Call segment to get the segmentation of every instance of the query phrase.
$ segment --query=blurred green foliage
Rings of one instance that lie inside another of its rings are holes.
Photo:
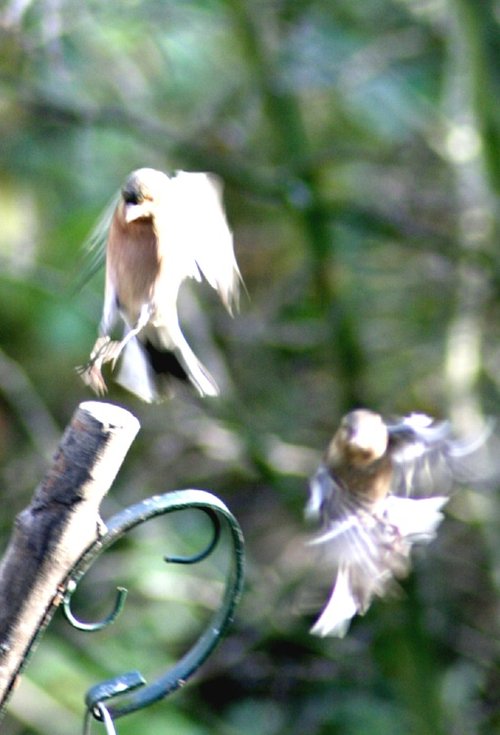
[[[224,388],[217,402],[181,395],[165,405],[147,407],[111,385],[110,399],[131,408],[143,426],[104,508],[104,516],[146,495],[182,487],[206,487],[223,498],[240,520],[247,540],[248,568],[246,592],[231,634],[193,683],[166,702],[118,722],[119,732],[244,735],[357,735],[404,732],[420,735],[492,733],[500,731],[498,596],[500,568],[498,497],[464,490],[452,500],[438,540],[420,557],[399,598],[376,603],[342,641],[312,639],[307,629],[326,598],[330,575],[311,558],[302,514],[307,479],[343,412],[362,404],[389,415],[418,410],[453,418],[459,428],[499,412],[500,278],[498,200],[500,185],[500,9],[497,0],[156,0],[3,0],[0,6],[0,264],[0,467],[2,486],[1,530],[5,546],[16,513],[27,503],[76,405],[90,396],[73,369],[89,356],[102,303],[102,275],[75,293],[85,236],[127,173],[138,166],[215,172],[224,179],[227,209],[248,294],[237,317],[231,321],[208,289],[185,287],[181,307],[186,332]],[[220,595],[224,553],[194,569],[165,569],[161,556],[202,547],[207,531],[197,516],[138,532],[99,563],[80,600],[82,617],[106,615],[116,583],[128,584],[132,595],[117,626],[88,638],[57,618],[45,636],[13,700],[3,731],[10,735],[79,732],[85,690],[98,681],[138,666],[149,677],[183,652]]]

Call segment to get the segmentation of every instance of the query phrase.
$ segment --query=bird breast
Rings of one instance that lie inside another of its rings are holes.
[[[386,497],[391,490],[392,474],[393,476],[392,462],[388,456],[381,457],[381,459],[364,466],[358,466],[351,464],[345,464],[336,468],[333,473],[340,483],[350,494],[363,502],[376,503]]]
[[[160,254],[158,237],[150,220],[139,220],[125,226],[115,219],[110,230],[107,257],[107,271],[116,293],[121,310],[125,312],[132,323],[136,320],[143,305],[147,303],[153,304],[158,300],[156,292],[161,283],[162,259]]]

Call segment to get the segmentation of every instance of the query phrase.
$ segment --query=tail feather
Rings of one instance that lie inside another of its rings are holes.
[[[144,345],[149,361],[154,373],[171,375],[182,381],[189,381],[188,374],[176,356],[174,351],[156,348],[150,341],[146,341]]]
[[[323,637],[330,635],[340,637],[344,637],[349,627],[350,621],[358,611],[358,605],[352,593],[349,578],[349,571],[344,567],[340,567],[338,571],[337,576],[332,592],[328,601],[320,616],[311,629],[311,633]]]
[[[123,351],[117,381],[120,385],[147,402],[159,401],[171,395],[173,379],[191,383],[200,396],[216,396],[219,392],[216,382],[208,371],[196,357],[185,341],[181,346],[176,346],[173,350],[155,347],[149,340],[144,341],[133,338],[128,342]]]
[[[122,353],[116,382],[124,388],[139,397],[146,402],[150,403],[160,399],[153,371],[144,349],[137,339],[133,337],[125,346]]]
[[[182,335],[180,333],[176,340],[176,345],[172,354],[178,362],[178,366],[183,370],[189,380],[201,396],[219,396],[219,389],[216,382],[210,373],[195,355]]]

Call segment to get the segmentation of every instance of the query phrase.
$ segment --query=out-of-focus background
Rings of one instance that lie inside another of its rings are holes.
[[[225,181],[225,202],[248,295],[243,295],[240,314],[231,319],[208,287],[184,287],[180,317],[196,353],[210,367],[223,389],[222,398],[201,400],[184,393],[162,405],[146,406],[110,383],[109,399],[131,409],[143,426],[104,507],[105,517],[136,500],[171,489],[197,487],[215,491],[237,515],[247,539],[246,591],[229,637],[190,685],[161,704],[116,723],[120,733],[195,735],[355,735],[495,733],[500,727],[498,598],[500,571],[498,494],[465,488],[452,498],[438,539],[415,559],[415,570],[393,599],[376,602],[342,640],[312,638],[307,631],[326,598],[331,579],[305,542],[313,532],[302,517],[308,479],[343,412],[361,404],[391,416],[414,410],[452,419],[461,432],[500,412],[500,260],[498,252],[500,167],[500,5],[497,0],[106,0],[3,0],[0,10],[0,461],[2,550],[16,514],[28,503],[78,402],[92,398],[73,368],[85,361],[94,341],[102,303],[102,272],[76,292],[84,240],[128,172],[139,166],[216,172]],[[110,611],[116,584],[125,583],[132,592],[117,626],[95,635],[75,632],[57,615],[24,676],[2,727],[8,735],[79,733],[85,689],[101,680],[137,667],[151,679],[185,650],[219,599],[225,550],[198,567],[168,569],[161,556],[201,549],[209,531],[195,512],[141,529],[102,559],[74,606],[84,619],[98,619]]]

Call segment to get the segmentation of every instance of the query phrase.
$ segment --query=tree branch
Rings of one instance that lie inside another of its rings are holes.
[[[35,493],[30,505],[17,516],[11,540],[0,566],[0,708],[4,706],[21,671],[38,638],[50,621],[64,593],[64,582],[75,563],[85,551],[103,532],[104,527],[99,515],[99,505],[110,487],[139,428],[138,420],[125,409],[103,402],[87,402],[80,404],[63,436],[50,469]]]

